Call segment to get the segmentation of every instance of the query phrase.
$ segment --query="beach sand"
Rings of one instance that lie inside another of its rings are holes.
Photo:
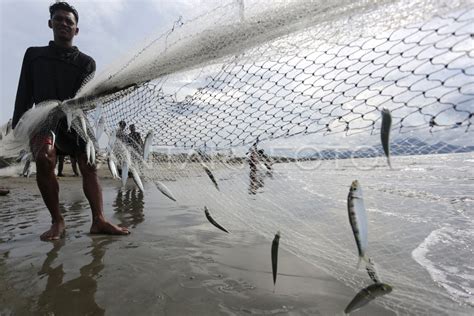
[[[132,233],[128,236],[102,236],[89,234],[91,220],[88,204],[82,192],[81,177],[69,177],[59,178],[61,207],[67,224],[65,239],[53,242],[40,242],[39,235],[49,227],[50,217],[43,203],[34,178],[0,178],[0,187],[7,187],[11,191],[9,195],[0,197],[0,315],[7,315],[269,315],[340,315],[356,293],[351,289],[319,269],[281,248],[279,254],[279,273],[275,289],[272,280],[270,257],[271,239],[244,231],[236,231],[226,234],[213,227],[206,219],[200,207],[180,206],[157,192],[141,194],[130,180],[126,189],[120,189],[120,183],[111,179],[102,167],[101,172],[106,217],[115,223],[130,227]],[[372,303],[352,315],[392,315],[394,314]],[[70,167],[66,165],[65,172],[71,174]]]

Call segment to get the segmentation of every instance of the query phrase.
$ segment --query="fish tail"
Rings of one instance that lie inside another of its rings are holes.
[[[362,261],[364,261],[366,265],[367,264],[369,263],[369,257],[368,259],[367,255],[362,255],[364,256],[359,256],[358,262],[356,268],[356,270],[358,270]]]

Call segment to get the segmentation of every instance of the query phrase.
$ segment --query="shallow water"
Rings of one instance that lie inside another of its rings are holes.
[[[471,314],[474,310],[474,271],[472,265],[474,250],[472,242],[474,235],[474,176],[473,153],[461,154],[392,157],[393,169],[389,169],[384,158],[303,162],[274,165],[273,178],[263,176],[264,185],[257,189],[257,194],[249,195],[249,179],[248,168],[224,168],[215,165],[215,175],[219,180],[221,192],[214,191],[205,176],[195,177],[194,172],[186,167],[183,176],[188,176],[187,187],[179,187],[179,181],[171,187],[178,192],[186,192],[185,197],[206,205],[219,218],[222,225],[231,231],[237,229],[258,232],[270,240],[277,230],[282,231],[280,245],[288,251],[319,268],[357,291],[368,285],[370,281],[364,268],[357,269],[357,250],[347,216],[347,195],[351,182],[356,179],[361,183],[369,221],[369,255],[376,263],[380,279],[394,287],[394,292],[375,302],[399,314],[433,315],[460,315]]]
[[[138,191],[130,179],[125,189],[120,189],[120,182],[103,180],[106,218],[131,228],[133,234],[125,237],[89,235],[90,217],[87,203],[80,190],[80,181],[76,178],[60,178],[62,207],[68,226],[66,239],[52,243],[39,241],[39,234],[49,227],[49,219],[33,179],[8,179],[13,192],[0,205],[0,298],[1,313],[27,314],[36,313],[69,313],[73,310],[80,314],[223,314],[262,314],[329,315],[340,314],[355,294],[371,282],[363,269],[356,270],[357,257],[355,244],[347,218],[346,198],[351,180],[358,179],[362,186],[369,219],[369,254],[376,263],[380,278],[395,288],[391,294],[378,299],[354,315],[400,314],[424,315],[471,315],[474,284],[472,279],[474,182],[473,154],[393,157],[394,170],[389,170],[383,160],[364,159],[343,161],[307,162],[301,164],[276,164],[273,177],[263,176],[264,184],[255,194],[249,194],[248,168],[214,166],[214,174],[219,181],[220,191],[216,190],[203,171],[191,166],[181,169],[176,165],[156,166],[161,179],[179,200],[176,204],[162,195],[150,181],[146,182],[144,195]],[[271,240],[277,229],[281,231],[279,273],[275,295],[271,278],[269,253]],[[206,204],[213,218],[232,233],[226,235],[209,224],[202,213]]]
[[[159,193],[149,182],[144,195],[130,182],[128,188],[120,189],[119,182],[103,180],[106,217],[113,222],[130,227],[133,234],[126,236],[100,236],[87,234],[90,227],[90,214],[87,203],[80,189],[81,181],[77,178],[60,178],[62,209],[67,225],[65,239],[54,242],[40,242],[39,234],[48,228],[50,219],[36,187],[34,179],[16,178],[2,179],[1,185],[10,187],[11,193],[0,202],[0,314],[27,315],[31,314],[78,315],[228,315],[252,314],[261,315],[285,314],[311,315],[340,313],[354,294],[352,290],[329,276],[284,250],[280,251],[280,273],[275,293],[273,293],[269,254],[270,244],[259,234],[234,228],[231,235],[220,232],[207,222],[200,206],[176,204]],[[375,314],[391,314],[375,306],[370,306],[366,311]]]

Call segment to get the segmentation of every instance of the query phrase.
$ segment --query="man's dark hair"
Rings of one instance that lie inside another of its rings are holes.
[[[79,20],[79,16],[77,11],[74,7],[70,5],[66,2],[56,2],[49,7],[50,17],[52,18],[55,12],[59,10],[63,10],[72,13],[75,17],[76,21],[76,25],[77,24]]]

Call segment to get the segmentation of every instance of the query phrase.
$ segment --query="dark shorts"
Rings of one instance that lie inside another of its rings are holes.
[[[86,143],[72,127],[68,132],[67,120],[64,114],[63,114],[56,111],[50,115],[49,124],[45,124],[41,129],[36,132],[30,141],[30,148],[35,158],[37,154],[44,146],[53,144],[53,137],[50,131],[53,131],[56,136],[54,145],[57,150],[57,155],[69,155],[76,157],[80,154],[86,152]]]

